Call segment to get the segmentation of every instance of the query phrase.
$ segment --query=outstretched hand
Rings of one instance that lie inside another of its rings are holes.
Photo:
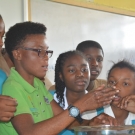
[[[82,108],[83,111],[81,112],[92,110],[94,110],[103,106],[111,103],[112,100],[119,91],[120,90],[116,90],[115,87],[111,88],[105,88],[105,86],[103,85],[99,87],[93,91],[90,92],[84,96],[83,97],[81,100],[81,101],[80,105],[81,103],[83,107],[82,106],[83,110]]]
[[[124,97],[120,102],[119,101],[118,107],[122,109],[124,109],[130,112],[135,113],[135,95],[132,95]]]
[[[0,121],[5,121],[5,122],[10,120],[14,115],[15,110],[16,112],[17,101],[14,99],[8,96],[2,96],[1,94],[0,99]]]
[[[89,123],[90,126],[105,125],[111,125],[112,127],[112,125],[116,126],[119,125],[117,120],[114,118],[104,113],[101,113],[101,114],[91,119]]]

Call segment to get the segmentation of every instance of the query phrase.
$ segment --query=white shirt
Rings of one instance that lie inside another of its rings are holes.
[[[64,94],[63,98],[64,96],[64,101],[65,105],[64,108],[62,104],[59,105],[65,110],[68,108],[68,104],[66,94],[66,89],[65,87],[64,91],[63,95]],[[55,92],[54,96],[54,100],[58,103],[57,94]],[[89,91],[85,90],[85,94],[89,93],[87,92]]]
[[[82,118],[85,119],[91,119],[96,116],[97,116],[97,110],[93,110],[92,112],[90,111],[85,112],[82,114]],[[135,114],[130,112],[129,113],[129,114],[127,118],[125,120],[125,125],[135,125]],[[103,108],[103,112],[115,118],[114,114],[110,105],[105,106]]]

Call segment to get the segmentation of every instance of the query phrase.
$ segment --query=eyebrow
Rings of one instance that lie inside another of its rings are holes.
[[[96,56],[98,57],[102,57],[103,59],[103,56],[101,55]],[[87,54],[85,55],[87,56],[91,56],[93,55]]]
[[[71,64],[66,67],[77,66],[75,64]],[[87,67],[87,64],[81,64],[81,66],[83,66]]]
[[[42,48],[40,49],[44,49],[42,45],[38,46]],[[47,50],[49,47],[50,46],[47,46]]]
[[[122,78],[124,79],[120,78],[117,80],[130,80],[132,78]],[[114,78],[114,76],[110,76],[109,78],[112,78],[110,77]]]

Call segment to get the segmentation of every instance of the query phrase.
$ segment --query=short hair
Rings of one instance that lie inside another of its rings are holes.
[[[86,49],[91,48],[97,48],[102,50],[102,53],[104,57],[104,53],[103,49],[99,43],[95,41],[91,40],[85,40],[87,41],[83,41],[77,45],[76,50],[78,50],[82,52],[84,52]]]
[[[127,68],[133,72],[135,73],[135,65],[131,63],[127,60],[124,59],[118,62],[119,63],[114,63],[113,65],[108,72],[107,80],[108,78],[109,77],[112,70],[116,68],[122,68],[120,69],[125,68]]]
[[[35,34],[42,34],[46,35],[46,32],[47,28],[45,27],[46,26],[40,23],[38,23],[27,21],[29,22],[26,22],[18,23],[11,27],[10,28],[6,34],[5,43],[5,48],[8,54],[12,61],[13,63],[14,58],[13,60],[13,56],[12,51],[22,44],[25,40],[28,35]]]
[[[73,56],[78,55],[85,59],[87,62],[87,59],[83,53],[79,51],[74,50],[72,51],[68,51],[60,54],[57,59],[56,61],[55,68],[55,78],[54,82],[55,80],[55,85],[56,91],[58,102],[63,107],[65,106],[64,99],[64,91],[65,87],[66,87],[64,82],[60,79],[59,74],[60,73],[62,73],[64,64],[65,64],[66,60]]]

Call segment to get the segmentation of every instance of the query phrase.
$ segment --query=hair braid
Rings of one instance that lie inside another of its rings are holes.
[[[73,56],[78,55],[82,57],[87,61],[86,57],[79,51],[74,51],[76,50],[72,51],[65,52],[61,54],[60,54],[56,61],[55,70],[55,81],[54,79],[55,83],[56,93],[57,95],[58,103],[62,105],[63,108],[65,106],[64,97],[64,90],[66,86],[65,85],[64,81],[62,81],[60,77],[60,73],[63,74],[63,67],[65,63],[68,58]]]

